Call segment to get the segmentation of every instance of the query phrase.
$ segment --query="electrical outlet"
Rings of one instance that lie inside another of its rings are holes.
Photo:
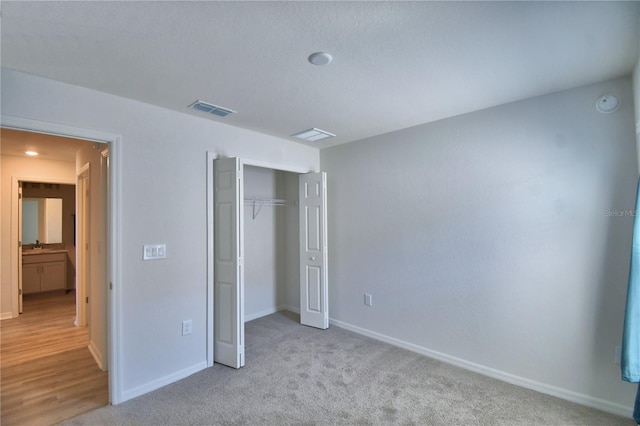
[[[616,365],[620,365],[621,363],[621,346],[617,345],[616,345],[614,349],[614,362]]]
[[[182,322],[182,335],[188,335],[192,333],[192,320],[186,320]]]
[[[370,294],[364,294],[364,304],[367,306],[372,306],[372,295]]]

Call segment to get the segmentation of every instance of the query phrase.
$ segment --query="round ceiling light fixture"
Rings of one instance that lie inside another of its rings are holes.
[[[616,96],[612,95],[603,95],[597,100],[596,105],[597,110],[602,113],[610,113],[614,112],[618,110],[621,104],[620,100]]]
[[[312,64],[318,66],[323,66],[328,64],[332,62],[332,57],[329,53],[323,52],[315,52],[308,57],[308,61]]]

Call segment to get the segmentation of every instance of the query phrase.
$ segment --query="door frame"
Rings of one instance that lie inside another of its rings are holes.
[[[23,202],[23,186],[21,181],[19,181],[17,191],[18,189],[18,204],[17,219],[18,225],[17,229],[18,243],[18,259],[17,263],[18,285],[18,314],[23,314],[23,281],[22,258],[22,250],[24,238],[23,237],[23,213],[24,209]],[[11,244],[15,243],[15,240],[11,239]],[[12,194],[12,200],[14,198]]]
[[[214,189],[213,185],[214,171],[214,166],[213,159],[231,157],[235,155],[220,155],[215,152],[207,151],[206,155],[207,167],[207,247],[207,287],[206,304],[207,308],[206,317],[206,349],[207,367],[214,366],[214,255],[214,206]],[[320,171],[315,169],[302,167],[289,164],[273,163],[257,160],[241,156],[235,156],[240,159],[243,165],[253,166],[294,173],[303,174]]]
[[[107,270],[109,286],[107,316],[106,320],[108,331],[107,335],[109,359],[108,373],[109,387],[109,402],[114,405],[122,402],[121,339],[121,308],[122,304],[120,287],[121,279],[121,172],[121,135],[91,129],[11,116],[0,115],[0,126],[6,128],[104,143],[109,145],[110,169],[107,195],[108,214],[107,225],[109,234],[107,252]],[[16,313],[18,308],[17,287],[17,271],[12,270],[17,267],[17,261],[18,255],[17,244],[12,244],[11,254],[12,280],[12,312]],[[12,217],[12,241],[17,238],[15,224]]]
[[[18,248],[17,243],[21,238],[18,221],[19,200],[18,202],[19,186],[20,182],[26,183],[35,182],[70,185],[76,185],[75,180],[17,175],[11,176],[11,219],[11,269],[12,301],[12,317],[17,317],[20,312],[20,294],[19,296],[20,280],[21,252]],[[2,128],[9,128],[3,124]]]
[[[22,299],[23,295],[21,291],[22,287],[22,251],[17,248],[21,249],[22,243],[18,247],[15,243],[22,240],[21,231],[21,212],[22,198],[18,196],[21,192],[20,183],[25,183],[36,182],[57,184],[70,185],[75,186],[76,182],[68,179],[41,177],[31,176],[15,175],[11,177],[11,237],[11,262],[12,308],[12,317],[16,317],[23,312]],[[14,262],[14,255],[17,260]]]

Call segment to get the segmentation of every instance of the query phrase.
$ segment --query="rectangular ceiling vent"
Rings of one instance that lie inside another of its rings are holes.
[[[292,135],[290,136],[309,141],[317,141],[322,140],[328,138],[335,137],[336,135],[326,131],[316,128],[312,128]]]
[[[209,103],[199,100],[190,105],[189,107],[200,111],[216,115],[220,117],[225,117],[230,114],[236,113],[236,111]]]

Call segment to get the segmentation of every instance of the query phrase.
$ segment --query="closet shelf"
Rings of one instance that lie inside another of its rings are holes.
[[[286,205],[287,201],[283,199],[264,198],[254,197],[243,198],[245,203],[268,205]]]
[[[283,199],[266,198],[254,197],[245,197],[244,200],[245,204],[252,204],[252,218],[255,219],[261,210],[263,206],[287,206],[287,201]]]

